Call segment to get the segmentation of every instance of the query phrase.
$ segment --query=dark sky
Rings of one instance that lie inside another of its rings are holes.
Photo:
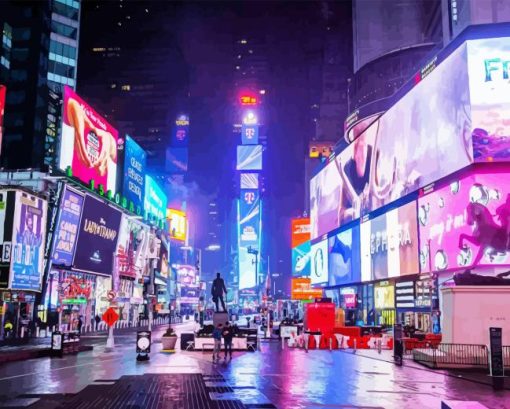
[[[271,260],[271,270],[286,273],[290,272],[289,219],[302,214],[304,199],[304,159],[307,144],[314,129],[310,117],[311,89],[322,85],[309,75],[311,65],[320,63],[321,35],[326,25],[323,4],[318,1],[309,1],[167,2],[110,1],[106,3],[88,2],[83,6],[80,60],[84,73],[83,80],[78,70],[78,91],[85,95],[92,68],[89,59],[89,48],[107,44],[133,48],[133,61],[137,58],[136,49],[148,45],[175,46],[182,54],[188,73],[188,83],[181,86],[186,99],[176,95],[177,101],[168,101],[175,106],[183,104],[190,113],[190,150],[188,182],[194,183],[206,198],[218,194],[223,209],[228,209],[233,193],[235,145],[241,143],[232,136],[233,100],[234,42],[242,36],[259,40],[266,44],[265,51],[269,72],[267,95],[264,104],[266,133],[268,138],[267,150],[264,154],[266,182],[265,203],[267,214],[264,237]],[[162,66],[161,70],[172,70]]]

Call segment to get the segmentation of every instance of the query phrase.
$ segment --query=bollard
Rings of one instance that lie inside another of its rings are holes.
[[[332,351],[332,338],[329,338],[329,350]]]
[[[25,328],[22,326],[21,329],[20,336],[23,340],[24,336]]]
[[[39,338],[40,334],[40,329],[37,325],[36,327],[36,338]]]
[[[381,340],[378,340],[377,343],[378,353],[381,354],[382,350],[382,344]]]
[[[355,353],[357,349],[357,340],[355,337],[353,341],[353,346],[354,348],[353,353]]]

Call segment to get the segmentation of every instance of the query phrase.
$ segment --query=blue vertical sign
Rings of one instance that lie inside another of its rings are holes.
[[[259,136],[259,126],[254,124],[249,125],[243,124],[242,127],[241,131],[242,143],[244,145],[254,145],[258,144]]]
[[[238,209],[238,245],[239,267],[239,289],[255,287],[256,283],[254,259],[254,255],[247,253],[250,246],[253,250],[260,251],[261,215],[261,202],[258,190],[250,189],[241,190],[241,192]]]
[[[130,137],[126,135],[123,186],[123,193],[127,200],[133,203],[135,209],[141,208],[143,204],[145,189],[145,179],[147,155],[145,151]]]
[[[146,175],[145,191],[144,206],[145,214],[145,218],[149,220],[156,219],[166,219],[167,197],[163,190],[151,176]]]

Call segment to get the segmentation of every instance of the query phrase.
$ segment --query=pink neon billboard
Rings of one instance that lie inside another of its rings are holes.
[[[117,149],[118,131],[113,127],[70,88],[66,86],[64,92],[63,119],[59,166],[63,170],[71,166],[73,176],[88,184],[93,179],[96,186],[102,185],[106,191],[109,190],[115,193],[116,187]]]
[[[420,263],[421,272],[453,270],[481,266],[510,265],[510,186],[508,182],[510,175],[510,167],[502,171],[492,168],[492,174],[474,170],[462,177],[452,180],[449,184],[419,198]]]

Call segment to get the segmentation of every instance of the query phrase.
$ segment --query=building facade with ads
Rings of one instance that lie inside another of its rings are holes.
[[[128,208],[134,213],[138,215],[143,215],[142,210],[144,205],[145,189],[145,177],[147,169],[147,153],[128,135],[126,135],[124,149],[123,185],[122,191],[124,196],[128,202]]]
[[[311,249],[310,238],[310,218],[296,218],[291,220],[291,242],[292,264],[292,277],[310,277],[310,253]]]

